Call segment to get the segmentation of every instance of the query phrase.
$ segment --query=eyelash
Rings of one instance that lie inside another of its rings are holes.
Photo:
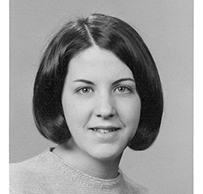
[[[113,91],[116,91],[119,93],[128,94],[128,93],[132,93],[133,91],[133,89],[131,87],[127,86],[119,86],[115,87]],[[90,94],[88,93],[95,91],[90,87],[84,87],[76,89],[76,93],[85,94]],[[124,89],[124,91],[122,92],[117,91],[119,89]]]
[[[122,88],[123,90],[124,88],[124,92],[120,92],[118,93],[123,93],[127,94],[128,93],[132,93],[133,91],[134,90],[130,87],[126,86],[117,86],[119,87],[115,87],[117,88],[113,90],[115,91]]]
[[[87,93],[91,93],[89,92],[84,92],[84,90],[86,90],[91,91],[89,90],[93,91],[94,90],[90,87],[81,87],[83,88],[76,89],[76,93],[86,94]]]

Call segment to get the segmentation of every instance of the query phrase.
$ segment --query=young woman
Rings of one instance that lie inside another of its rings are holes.
[[[128,179],[118,167],[124,150],[128,146],[134,150],[144,150],[151,146],[158,134],[161,122],[163,107],[163,98],[161,84],[155,63],[147,47],[137,32],[129,25],[117,18],[100,14],[93,14],[85,19],[81,18],[67,23],[53,38],[44,52],[35,82],[33,101],[33,112],[37,128],[44,137],[58,144],[55,148],[52,148],[33,158],[17,164],[11,164],[10,171],[10,192],[14,194],[33,193],[59,194],[76,193],[106,193],[117,194],[146,193],[144,188]]]

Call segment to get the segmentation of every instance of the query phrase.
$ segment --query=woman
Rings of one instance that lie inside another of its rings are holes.
[[[58,144],[55,148],[51,148],[38,156],[17,164],[11,164],[10,171],[10,192],[15,194],[30,193],[114,193],[146,193],[145,189],[139,185],[134,183],[121,172],[119,165],[123,152],[127,146],[134,150],[144,150],[151,146],[158,134],[163,110],[163,98],[160,79],[153,59],[143,40],[133,28],[124,22],[117,18],[100,14],[92,14],[90,17],[69,22],[54,36],[44,53],[41,62],[35,81],[33,103],[33,112],[37,128],[44,137]]]

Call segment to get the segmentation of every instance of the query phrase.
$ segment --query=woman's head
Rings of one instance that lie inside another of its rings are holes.
[[[73,150],[89,154],[87,155],[101,160],[121,158],[120,156],[134,135],[138,126],[140,117],[141,104],[139,96],[136,90],[136,84],[131,70],[116,56],[111,52],[97,46],[93,46],[77,54],[69,63],[68,72],[63,90],[62,99],[62,105],[64,114],[71,136],[66,145]]]
[[[147,148],[153,143],[157,136],[160,126],[163,108],[163,99],[161,85],[158,73],[153,59],[150,53],[142,39],[134,29],[124,22],[116,18],[99,14],[94,14],[86,19],[80,19],[69,22],[55,35],[45,51],[43,55],[39,69],[35,81],[33,103],[33,110],[36,124],[41,134],[47,138],[59,144],[66,142],[71,136],[64,114],[62,102],[62,97],[66,76],[68,76],[68,70],[70,61],[80,53],[94,46],[110,51],[122,62],[127,65],[131,71],[135,81],[137,92],[141,101],[141,110],[139,124],[136,132],[129,145],[129,147],[135,150],[143,150]]]

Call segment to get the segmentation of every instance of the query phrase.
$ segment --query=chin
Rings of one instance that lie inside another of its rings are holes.
[[[123,153],[124,149],[114,149],[107,147],[106,148],[98,149],[94,150],[94,153],[91,153],[92,156],[97,159],[103,161],[112,161],[120,159]]]

